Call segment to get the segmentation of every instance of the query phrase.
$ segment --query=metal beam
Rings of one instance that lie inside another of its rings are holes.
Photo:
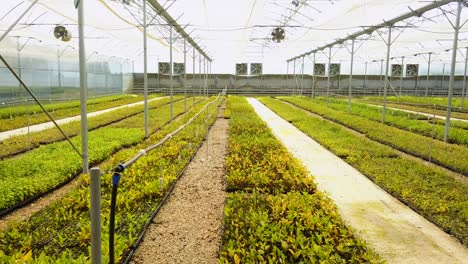
[[[305,55],[309,55],[313,53],[336,45],[352,39],[356,39],[363,35],[370,34],[377,30],[390,26],[407,19],[416,16],[420,16],[426,12],[442,6],[448,4],[452,2],[456,2],[458,0],[440,0],[442,1],[432,2],[432,3],[420,8],[404,14],[388,21],[384,21],[384,22],[374,26],[369,27],[366,29],[359,31],[347,36],[346,38],[338,39],[335,41],[324,46],[319,47],[315,49],[297,56],[296,58]]]
[[[165,19],[168,23],[168,24],[173,26],[175,30],[179,34],[188,41],[189,44],[199,52],[202,56],[206,58],[210,61],[212,61],[212,60],[203,50],[190,36],[177,22],[166,10],[165,8],[158,3],[158,1],[154,0],[145,0],[143,1],[148,1],[149,4],[155,9],[157,13]]]

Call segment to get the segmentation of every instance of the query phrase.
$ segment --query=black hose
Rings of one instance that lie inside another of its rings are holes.
[[[121,175],[120,173],[124,171],[126,166],[122,165],[118,165],[115,169],[115,171],[112,178],[112,183],[111,206],[110,214],[109,235],[109,262],[110,264],[114,264],[115,262],[115,245],[114,241],[115,231],[115,224],[116,206],[118,190],[118,186],[120,181]]]

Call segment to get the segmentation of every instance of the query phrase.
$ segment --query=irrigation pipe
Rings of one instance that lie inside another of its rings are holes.
[[[30,95],[42,109],[57,128],[66,139],[79,156],[82,157],[82,155],[75,145],[72,143],[70,139],[56,122],[55,120],[46,109],[38,99],[33,93],[27,86],[24,82],[11,67],[1,54],[0,55],[0,60],[5,64],[8,69],[15,77],[20,83],[27,91]]]
[[[161,140],[155,144],[150,146],[147,148],[142,150],[136,155],[126,162],[119,165],[115,167],[114,172],[112,178],[112,186],[111,207],[110,214],[109,237],[109,263],[114,264],[115,262],[114,241],[115,233],[115,222],[116,204],[118,191],[118,187],[121,178],[121,174],[129,167],[149,152],[157,148],[176,135],[186,127],[191,124],[192,124],[194,120],[204,112],[204,110],[209,108],[209,106],[217,102],[220,97],[225,95],[227,89],[224,89],[221,93],[217,95],[216,99],[211,102],[207,104],[195,115],[187,122],[174,131],[167,135]]]

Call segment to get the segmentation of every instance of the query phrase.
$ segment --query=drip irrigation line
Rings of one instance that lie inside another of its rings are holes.
[[[191,156],[187,163],[179,173],[167,192],[155,210],[151,215],[143,228],[138,238],[135,242],[130,248],[130,250],[127,255],[124,261],[120,261],[120,263],[129,264],[134,255],[135,252],[141,243],[145,235],[148,228],[167,201],[171,194],[172,194],[173,190],[183,174],[184,174],[186,170],[202,146],[204,144],[200,143],[194,152]],[[207,136],[209,131],[214,124],[214,121],[209,127],[206,133]],[[211,119],[211,113],[210,116]]]
[[[78,171],[75,175],[66,180],[55,187],[45,192],[36,195],[21,202],[20,202],[9,208],[4,209],[0,211],[0,218],[2,218],[7,215],[11,214],[14,211],[18,209],[22,208],[39,199],[55,191],[68,184],[82,174]],[[155,130],[152,134],[159,132],[162,128],[171,123],[170,121],[165,122],[167,123],[162,124],[162,126]],[[102,160],[91,164],[90,168],[91,167],[100,163]],[[177,118],[185,113],[181,113],[174,117]],[[112,172],[112,169],[106,172],[103,173],[107,173],[105,174]],[[115,152],[111,154],[111,155],[115,154]]]
[[[19,151],[2,156],[0,154],[0,160],[4,160],[4,159],[13,157],[20,154],[25,153],[29,151],[37,148],[44,145],[47,145],[63,141],[63,138],[61,138],[56,140],[45,143],[46,144],[42,143],[36,146],[32,146],[28,149],[21,150]],[[140,114],[144,112],[144,110],[143,110],[130,114],[126,116],[109,122],[92,128],[87,131],[90,132],[101,128],[106,127],[111,125],[122,121]],[[151,110],[157,109],[170,104],[170,101],[159,106],[153,106],[148,109]],[[182,98],[174,101],[174,103],[178,102],[182,100]],[[78,132],[77,134],[71,136],[74,137],[78,135]],[[43,131],[38,131],[41,132]]]
[[[176,135],[182,130],[189,125],[192,124],[195,119],[204,112],[205,108],[207,111],[207,119],[210,105],[217,103],[220,96],[224,96],[226,93],[226,87],[222,92],[217,95],[216,99],[206,105],[195,115],[187,122],[174,131],[167,135],[161,140],[157,143],[141,151],[136,155],[132,158],[126,162],[119,165],[115,167],[114,172],[112,176],[112,185],[111,208],[110,214],[109,237],[109,254],[110,264],[114,264],[115,257],[114,250],[115,224],[116,204],[118,192],[118,186],[121,179],[121,176],[125,170],[140,158],[145,155],[150,151],[160,146],[170,139]],[[207,134],[209,130],[207,126]]]
[[[55,120],[34,94],[27,86],[23,81],[11,67],[1,54],[0,55],[0,60],[5,64],[8,69],[20,83],[27,91],[30,95],[36,102],[41,108],[43,111],[49,118],[61,133],[66,139],[79,156],[82,158],[82,155],[75,145],[72,143],[70,139],[57,123]]]

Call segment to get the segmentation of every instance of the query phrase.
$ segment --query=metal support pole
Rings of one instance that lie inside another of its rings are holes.
[[[387,92],[388,87],[389,83],[389,76],[390,56],[391,49],[392,31],[392,25],[390,25],[389,28],[387,47],[386,69],[385,71],[384,90],[383,106],[382,115],[382,123],[385,123],[386,110]]]
[[[432,52],[429,52],[428,55],[429,56],[428,59],[428,63],[427,76],[427,80],[425,94],[425,101],[427,104],[428,98],[428,94],[430,78],[431,62],[432,56]]]
[[[293,72],[294,82],[292,94],[293,96],[295,93],[295,88],[297,83],[296,68],[296,58],[294,58],[293,63]]]
[[[184,41],[184,112],[188,111],[187,110],[187,84],[186,86],[187,76],[186,72],[187,70],[187,42],[185,38]]]
[[[81,88],[80,93],[81,118],[82,156],[82,169],[84,174],[87,174],[89,170],[88,142],[88,133],[87,110],[87,76],[86,53],[85,49],[84,28],[85,23],[84,20],[84,4],[85,0],[80,0],[78,7],[78,16],[79,38],[79,53],[80,75],[80,84]]]
[[[398,100],[400,100],[402,93],[403,78],[404,72],[404,60],[405,56],[402,56],[402,64],[400,78],[399,96]]]
[[[363,94],[365,94],[366,86],[367,76],[368,62],[365,62],[365,72],[364,76],[363,89]]]
[[[468,62],[468,46],[466,49],[465,61],[464,76],[464,78],[462,92],[461,108],[463,109],[464,107],[464,101],[466,96],[467,88],[467,80]]]
[[[58,47],[57,54],[57,58],[58,74],[58,86],[60,92],[61,89],[61,60],[60,51]],[[64,94],[65,96],[65,91]]]
[[[349,85],[348,102],[348,113],[352,112],[351,111],[351,107],[352,89],[353,73],[354,55],[355,51],[354,50],[355,44],[355,40],[353,37],[352,41],[351,54],[351,64],[350,68]]]
[[[329,101],[330,85],[330,72],[331,60],[331,56],[332,48],[330,45],[329,49],[328,64],[327,82],[327,107],[329,107]]]
[[[199,95],[201,98],[202,94],[202,58],[200,52],[199,54]]]
[[[17,38],[17,49],[18,53],[17,57],[18,73],[19,78],[22,78],[22,74],[21,57],[21,50],[19,42],[19,38]],[[22,99],[21,93],[22,94],[21,84],[22,83],[18,82],[18,96]],[[28,126],[29,128],[29,125]],[[29,136],[29,133],[28,134]]]
[[[463,5],[463,1],[459,0],[458,3],[457,13],[456,17],[454,37],[452,53],[451,69],[451,73],[449,83],[448,101],[447,114],[445,128],[444,138],[444,142],[448,141],[450,130],[450,123],[453,93],[455,78],[456,62],[458,47],[459,32],[460,26],[460,21],[461,13]]]
[[[144,60],[144,123],[145,137],[148,138],[149,136],[149,121],[148,90],[148,86],[147,65],[147,15],[146,11],[147,7],[147,3],[146,0],[144,0],[143,3],[143,30]]]
[[[195,49],[196,48],[192,47],[193,63],[193,68],[192,85],[192,89],[193,103],[193,107],[195,104],[195,83],[196,67],[196,56]]]
[[[204,91],[205,97],[209,96],[207,94],[207,68],[206,57],[204,57],[203,62],[203,67],[204,83]]]
[[[170,46],[170,118],[171,116],[170,120],[172,121],[174,116],[173,113],[173,70],[173,29],[171,24],[170,27],[170,34],[169,38]],[[143,0],[145,1],[147,0]]]
[[[382,81],[383,71],[383,60],[384,62],[383,58],[381,61],[381,65],[380,70],[381,68],[380,73],[379,80]],[[378,95],[381,96],[381,90],[379,86],[379,88]]]
[[[302,95],[304,87],[304,69],[305,63],[304,59],[305,61],[305,56],[303,56],[302,59],[302,70],[301,85],[300,95]]]
[[[313,75],[312,92],[312,98],[315,98],[315,94],[316,78],[315,70],[316,58],[316,52],[314,52],[313,55],[313,67],[312,71]]]
[[[286,94],[287,89],[288,91],[288,87],[289,73],[289,61],[287,61],[287,70],[286,77],[285,92],[285,96]]]
[[[91,230],[91,260],[92,264],[100,264],[102,261],[101,257],[102,253],[101,240],[101,182],[100,178],[101,176],[101,170],[98,168],[92,168],[90,171],[90,208]]]

